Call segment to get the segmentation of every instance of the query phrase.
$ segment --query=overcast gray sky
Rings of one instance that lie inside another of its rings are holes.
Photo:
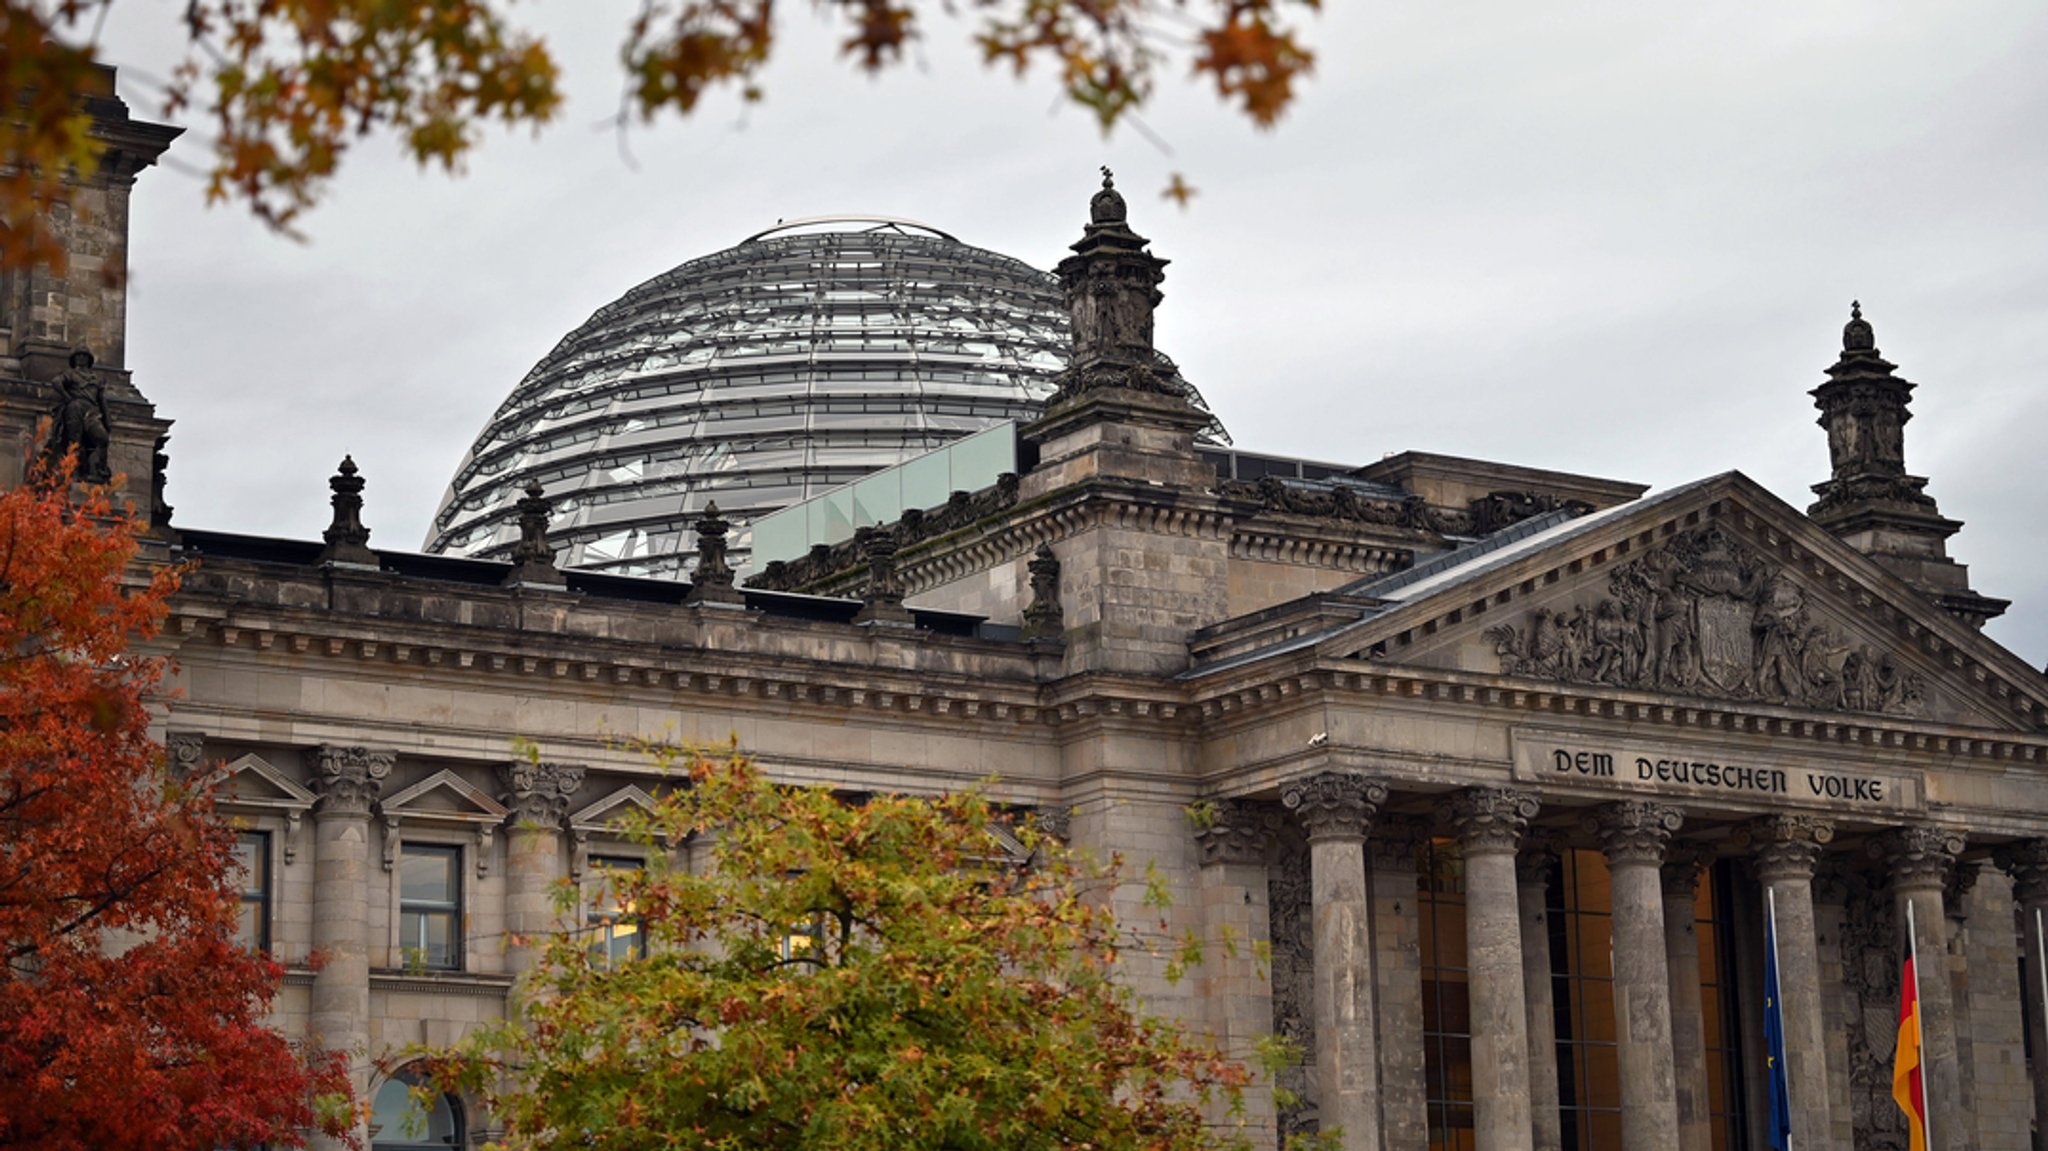
[[[174,429],[169,495],[184,525],[314,538],[327,521],[325,479],[345,451],[362,465],[375,544],[416,549],[458,459],[501,398],[560,336],[637,282],[789,217],[854,211],[907,216],[1046,268],[1078,237],[1098,163],[1112,165],[1169,271],[1158,336],[1245,448],[1358,463],[1413,448],[1669,485],[1737,468],[1801,509],[1828,466],[1809,391],[1835,357],[1849,299],[1861,298],[1884,353],[1920,384],[1905,448],[1946,515],[1968,524],[1950,543],[1980,591],[2016,602],[1988,631],[2037,667],[2048,659],[2048,548],[2042,544],[2048,387],[2048,5],[2036,0],[1737,0],[1695,5],[1511,0],[1388,3],[1334,0],[1308,30],[1321,64],[1278,131],[1262,134],[1177,77],[1146,116],[1172,156],[1133,132],[1103,141],[1085,113],[1059,107],[1049,78],[1015,82],[979,67],[964,23],[935,12],[914,64],[873,82],[837,60],[811,5],[787,5],[765,103],[744,111],[729,97],[619,137],[609,126],[621,81],[612,60],[631,4],[543,0],[516,9],[555,37],[572,95],[562,122],[540,136],[495,134],[459,180],[415,170],[382,138],[363,142],[301,245],[275,238],[234,208],[206,209],[195,177],[163,169],[145,175],[135,198],[129,366]],[[153,110],[140,74],[168,69],[176,4],[116,4],[105,55],[136,70],[125,91],[139,115]],[[1175,169],[1201,190],[1189,211],[1153,198]],[[172,155],[203,166],[205,126],[197,122]]]

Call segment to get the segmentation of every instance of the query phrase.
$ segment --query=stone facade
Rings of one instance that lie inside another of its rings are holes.
[[[1732,472],[1645,497],[1637,485],[1443,457],[1401,455],[1324,482],[1223,483],[1194,449],[1207,416],[1174,390],[1149,348],[1162,268],[1107,187],[1061,276],[1075,310],[1076,358],[1057,398],[1023,434],[1038,463],[999,486],[741,585],[715,575],[701,586],[547,571],[547,507],[535,496],[519,564],[414,556],[370,547],[352,464],[335,477],[335,523],[302,539],[254,539],[163,527],[141,561],[192,563],[162,641],[180,669],[163,730],[181,768],[229,772],[229,809],[268,853],[268,945],[289,970],[277,1024],[351,1051],[363,1090],[378,1088],[374,1061],[408,1044],[445,1042],[501,1012],[538,931],[591,928],[591,897],[558,923],[546,892],[644,856],[614,822],[664,784],[617,736],[738,743],[780,778],[860,792],[935,792],[985,780],[1079,846],[1159,869],[1174,900],[1166,926],[1211,940],[1212,964],[1178,983],[1136,956],[1130,974],[1150,1005],[1244,1053],[1268,1031],[1295,1041],[1305,1057],[1250,1109],[1256,1144],[1320,1127],[1349,1149],[1721,1149],[1763,1146],[1762,918],[1775,908],[1799,1146],[1905,1148],[1889,1085],[1906,907],[1916,916],[1939,1147],[2027,1149],[2044,1099],[2040,984],[2035,917],[2048,903],[2048,681],[1976,630],[1993,610],[1929,544],[1907,559],[1877,525],[1930,527],[1923,507],[1880,517],[1864,473],[1905,476],[1902,459],[1856,456],[1860,398],[1821,396],[1837,457],[1820,522]],[[53,399],[20,357],[0,363],[8,443]],[[114,456],[146,458],[167,426],[137,392],[114,413]],[[1856,372],[1879,370],[1860,315],[1844,354]],[[704,845],[665,845],[693,867]],[[1143,890],[1112,895],[1136,914]]]

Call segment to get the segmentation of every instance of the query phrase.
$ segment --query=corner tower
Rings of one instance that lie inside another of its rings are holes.
[[[2009,602],[1980,595],[1968,586],[1967,567],[1946,556],[1946,540],[1962,528],[1962,522],[1942,517],[1934,499],[1923,491],[1928,479],[1906,473],[1902,428],[1910,420],[1909,401],[1916,384],[1896,375],[1896,366],[1880,357],[1871,324],[1862,317],[1859,302],[1852,302],[1851,317],[1843,332],[1843,350],[1837,362],[1826,370],[1829,379],[1811,392],[1821,416],[1817,422],[1827,432],[1832,477],[1812,487],[1819,498],[1808,510],[1809,518],[1911,584],[1943,608],[1977,628],[2003,612]]]
[[[1067,670],[1171,675],[1188,665],[1188,640],[1196,630],[1226,617],[1229,520],[1214,494],[1215,470],[1196,453],[1195,437],[1213,418],[1195,404],[1172,363],[1153,347],[1153,318],[1167,261],[1147,251],[1148,241],[1129,227],[1125,202],[1104,168],[1102,188],[1091,199],[1089,224],[1056,271],[1071,315],[1072,355],[1042,416],[1022,429],[1022,437],[1037,448],[1038,464],[1021,479],[1019,504],[1048,504],[1069,531],[1051,544],[1061,575]]]

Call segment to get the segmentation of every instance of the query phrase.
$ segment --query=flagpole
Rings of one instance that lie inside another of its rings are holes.
[[[1914,903],[1910,896],[1906,899],[1909,952],[1914,972],[1915,984],[1914,990],[1915,1004],[1914,1014],[1916,1037],[1922,1063],[1921,1086],[1922,1128],[1928,1151],[1936,1151],[1931,1129],[1931,1106],[1927,1096],[1927,1076],[1924,1069],[1927,1047],[1924,1036],[1924,999],[1919,992],[1922,975],[1917,955],[1917,933],[1915,925]]]
[[[1775,889],[1766,884],[1768,926],[1772,952],[1770,959],[1773,970],[1779,974],[1778,994],[1782,999],[1782,968],[1779,962],[1778,943],[1775,914]],[[1787,1086],[1785,1094],[1788,1107],[1790,1102],[1790,1066],[1779,1069]],[[1786,1151],[1795,1151],[1796,1137],[1789,1129],[1786,1135]],[[1782,1018],[1783,1006],[1781,1001],[1778,1006]]]

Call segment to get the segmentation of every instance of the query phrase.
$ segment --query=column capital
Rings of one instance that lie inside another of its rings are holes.
[[[567,816],[571,798],[581,785],[587,769],[582,765],[543,762],[520,759],[503,766],[499,769],[507,790],[501,799],[511,810],[506,822],[513,827],[529,826],[546,830],[558,830]]]
[[[1766,883],[1783,880],[1812,880],[1824,848],[1835,837],[1832,821],[1813,816],[1793,814],[1776,814],[1749,821],[1737,831],[1736,842],[1751,850],[1754,869],[1759,880]]]
[[[2003,844],[1993,850],[1993,858],[1997,865],[2011,876],[2015,885],[2015,896],[2022,905],[2048,903],[2048,839],[2030,839]]]
[[[1469,788],[1449,796],[1438,807],[1438,817],[1459,840],[1466,854],[1513,853],[1540,807],[1539,795],[1531,791],[1507,788]]]
[[[1525,886],[1546,886],[1559,859],[1563,844],[1561,839],[1553,833],[1539,830],[1524,835],[1516,860],[1518,881]]]
[[[1594,810],[1585,820],[1586,829],[1596,836],[1610,864],[1625,863],[1660,864],[1667,844],[1684,823],[1684,813],[1676,806],[1633,800],[1608,804]]]
[[[1351,771],[1327,771],[1290,783],[1283,791],[1283,805],[1299,817],[1306,827],[1311,841],[1336,838],[1363,839],[1379,807],[1387,800],[1388,788],[1382,780]]]
[[[1264,864],[1271,835],[1271,827],[1267,812],[1259,805],[1240,799],[1227,799],[1209,806],[1195,828],[1194,835],[1200,848],[1203,865]]]
[[[1417,869],[1419,851],[1428,840],[1431,825],[1428,820],[1411,816],[1386,816],[1376,820],[1366,846],[1369,859],[1374,867]]]
[[[312,789],[318,797],[314,810],[316,815],[367,816],[381,789],[381,784],[395,765],[396,751],[353,745],[322,744],[306,753],[313,778]]]
[[[1946,886],[1956,856],[1965,848],[1966,840],[1962,833],[1949,828],[1922,824],[1897,828],[1872,838],[1867,847],[1871,857],[1889,867],[1894,888],[1933,888],[1939,890]]]
[[[1677,899],[1689,907],[1695,899],[1701,874],[1719,855],[1712,845],[1681,841],[1671,844],[1665,854],[1660,871],[1663,893],[1667,900]]]

